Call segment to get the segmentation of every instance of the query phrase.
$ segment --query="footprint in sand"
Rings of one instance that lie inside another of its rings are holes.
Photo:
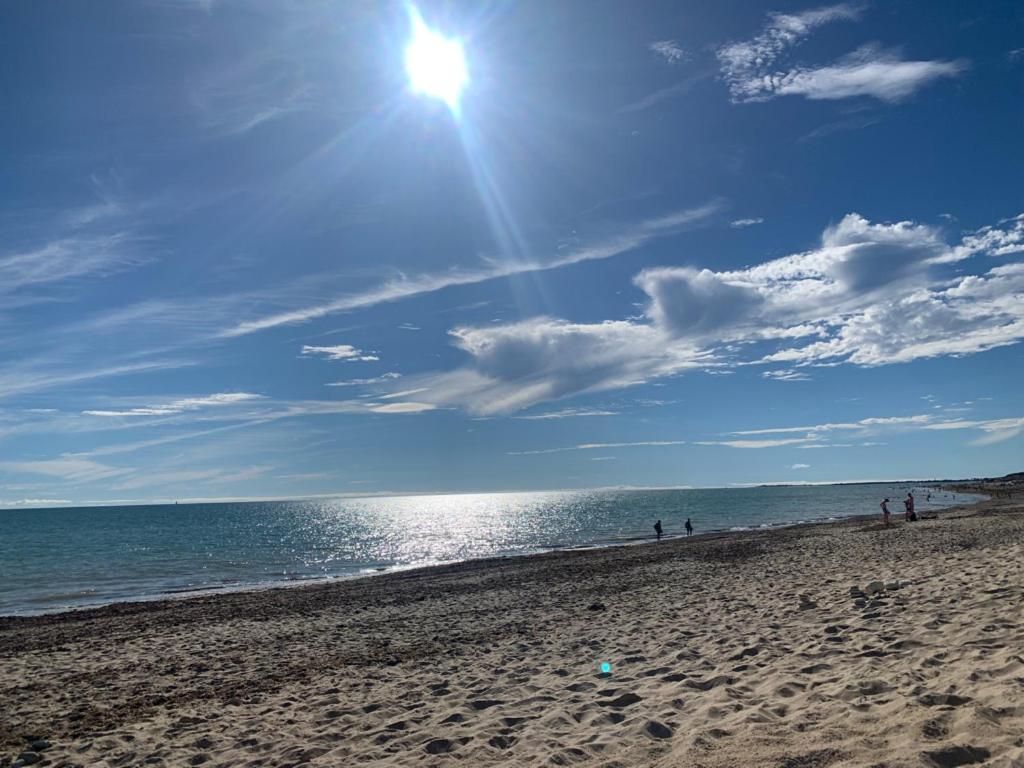
[[[939,750],[922,752],[922,757],[927,764],[940,768],[956,768],[960,766],[974,764],[983,762],[989,758],[991,754],[989,750],[984,748],[970,745],[956,745]]]

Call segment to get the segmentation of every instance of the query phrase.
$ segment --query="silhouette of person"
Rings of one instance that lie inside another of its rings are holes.
[[[663,534],[663,530],[661,521],[659,518],[654,525],[654,529],[656,533],[657,541],[661,539]]]
[[[689,517],[685,523],[685,528],[687,536],[692,536],[693,532],[693,526]]]
[[[887,527],[891,525],[891,513],[887,505],[890,499],[886,498],[880,504],[882,510],[883,516],[883,521],[885,526]]]

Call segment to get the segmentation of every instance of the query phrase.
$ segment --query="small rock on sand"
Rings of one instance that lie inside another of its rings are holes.
[[[872,581],[864,587],[864,592],[869,595],[870,595],[882,592],[885,590],[885,586],[883,582],[879,581]]]

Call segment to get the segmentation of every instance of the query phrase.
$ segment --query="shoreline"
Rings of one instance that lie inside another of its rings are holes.
[[[27,735],[51,742],[41,755],[52,765],[328,766],[342,764],[443,766],[462,759],[467,765],[696,766],[759,765],[941,765],[967,748],[1004,766],[1024,757],[1024,690],[1016,680],[1023,676],[1024,506],[1021,499],[992,498],[884,530],[874,514],[824,523],[720,533],[629,546],[563,550],[535,555],[477,560],[383,574],[379,577],[149,602],[119,603],[95,609],[0,619],[0,701],[0,766],[25,748]],[[860,598],[849,593],[875,580],[893,583],[893,589]]]
[[[534,549],[530,551],[428,564],[394,565],[363,569],[349,574],[334,574],[293,578],[277,578],[244,582],[240,580],[233,584],[220,586],[216,585],[169,589],[80,605],[61,606],[50,609],[32,609],[0,614],[0,629],[5,620],[97,611],[112,606],[136,604],[156,604],[214,596],[264,592],[270,590],[290,590],[383,578],[412,571],[427,571],[452,567],[467,563],[499,563],[512,559],[529,558],[566,552],[614,549],[656,543],[652,536],[638,536],[619,539],[605,540],[590,544],[571,544]],[[725,536],[755,532],[768,532],[803,526],[826,526],[854,520],[873,520],[877,515],[863,515],[837,516],[763,524],[756,527],[735,527],[710,530],[688,537],[684,534],[670,534],[663,537],[665,543],[678,540]],[[970,490],[949,485],[935,485],[936,489],[947,490],[976,498],[923,513],[928,515],[943,514],[951,510],[982,503],[988,499],[982,486],[972,485]]]

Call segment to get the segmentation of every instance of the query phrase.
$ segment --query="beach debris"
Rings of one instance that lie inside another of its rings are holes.
[[[32,751],[25,751],[20,754],[15,761],[14,766],[26,766],[35,764],[41,761],[42,757],[39,753]]]
[[[595,601],[588,606],[588,610],[597,612],[607,610],[605,604],[599,601]]]
[[[869,583],[865,586],[863,590],[868,596],[883,592],[885,589],[885,583],[876,580]]]
[[[38,738],[29,739],[29,745],[32,751],[37,752],[42,752],[51,747],[51,742],[44,739]]]

